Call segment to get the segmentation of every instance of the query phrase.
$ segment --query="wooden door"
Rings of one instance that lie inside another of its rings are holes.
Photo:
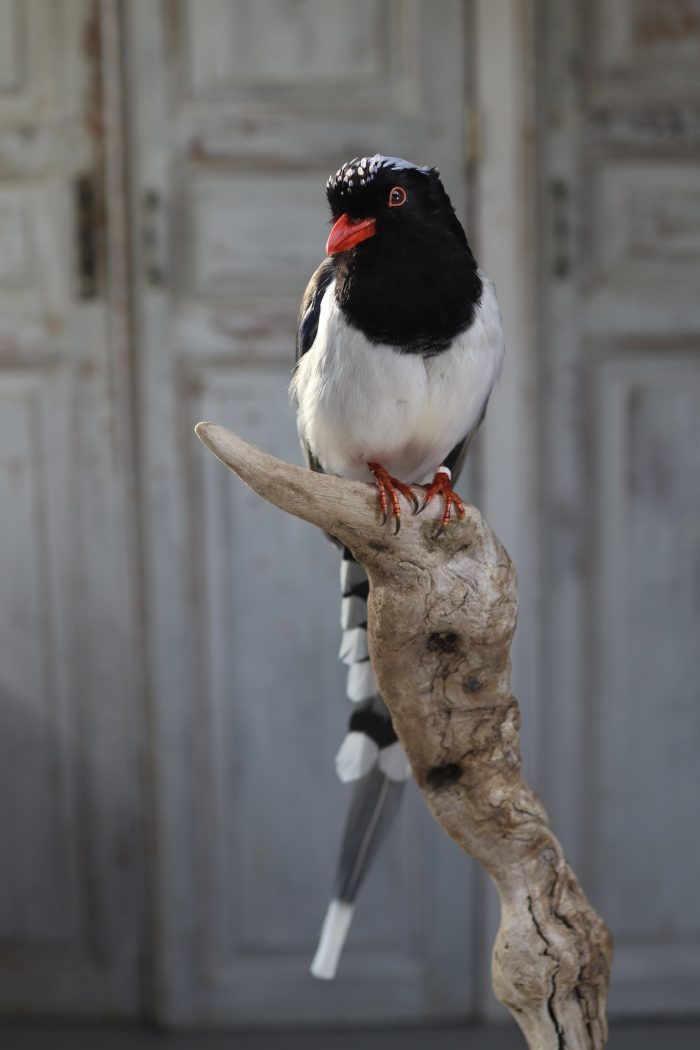
[[[146,548],[150,675],[155,707],[153,754],[157,815],[158,990],[160,1016],[170,1022],[262,1022],[420,1018],[465,1015],[472,1001],[470,901],[472,869],[439,831],[412,790],[399,826],[362,895],[340,977],[334,984],[317,983],[307,973],[331,887],[348,792],[335,781],[332,760],[348,718],[343,670],[338,664],[338,554],[318,532],[265,506],[221,468],[192,435],[200,418],[224,423],[279,456],[301,459],[288,395],[297,309],[306,281],[323,254],[327,225],[325,179],[344,159],[377,151],[437,163],[460,211],[464,212],[464,109],[467,56],[463,4],[454,0],[358,0],[352,4],[314,0],[189,0],[139,3],[127,4],[127,72],[133,140],[133,212],[138,218],[135,265],[147,531]]]
[[[111,155],[102,137],[104,84],[97,5],[83,0],[3,0],[0,10],[0,852],[0,1008],[16,1013],[131,1014],[138,1008],[141,908],[139,775],[136,760],[136,686],[133,636],[138,628],[132,585],[131,523],[127,511],[125,364],[119,317],[111,298],[117,283],[103,247],[112,235],[112,209],[103,192]]]
[[[553,1],[540,4],[542,39],[542,197],[545,238],[542,328],[546,347],[542,373],[542,469],[546,542],[543,555],[544,642],[548,738],[545,798],[586,889],[614,931],[616,950],[611,1008],[620,1013],[661,1013],[697,1010],[700,979],[700,839],[698,832],[700,701],[698,658],[700,631],[700,235],[700,4],[695,0],[621,0],[617,3]]]

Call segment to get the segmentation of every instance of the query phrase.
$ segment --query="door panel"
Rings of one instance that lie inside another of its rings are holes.
[[[414,791],[409,790],[402,819],[361,896],[341,974],[334,985],[315,983],[307,971],[329,895],[348,794],[335,780],[332,760],[350,714],[338,661],[338,554],[318,532],[275,513],[234,480],[197,444],[191,429],[200,418],[215,419],[284,458],[300,459],[288,393],[298,301],[322,254],[328,227],[324,180],[344,159],[377,150],[439,164],[457,207],[463,209],[465,36],[462,3],[368,0],[356,5],[215,0],[191,2],[128,5],[127,28],[134,158],[133,206],[146,225],[136,236],[137,334],[141,367],[151,677],[155,703],[154,753],[159,837],[160,1014],[171,1023],[353,1020],[463,1016],[471,1007],[469,896],[473,870],[435,826]],[[153,247],[167,244],[160,265],[152,265]]]
[[[697,38],[700,31],[700,4],[683,0],[615,3],[542,3],[541,13],[547,41],[542,88],[543,217],[548,236],[542,313],[546,347],[543,375],[543,450],[546,535],[545,638],[549,769],[545,797],[587,890],[611,926],[617,942],[610,1009],[628,1014],[696,1010],[700,962],[700,916],[692,904],[700,877],[700,841],[694,831],[700,776],[692,745],[700,733],[697,675],[697,640],[700,629],[698,579],[700,352],[700,239]]]
[[[82,245],[76,236],[79,179],[99,199],[101,142],[90,122],[102,71],[85,42],[100,37],[95,6],[81,0],[19,0],[0,5],[1,75],[0,104],[0,618],[0,1007],[14,1011],[132,1014],[139,1000],[137,964],[141,920],[139,802],[135,744],[134,607],[131,586],[126,484],[118,399],[112,370],[121,366],[109,337],[105,275],[97,265],[88,289],[79,262],[95,226],[90,222]]]

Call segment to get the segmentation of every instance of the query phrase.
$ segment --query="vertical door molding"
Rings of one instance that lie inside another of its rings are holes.
[[[697,524],[700,508],[697,419],[700,414],[700,236],[697,48],[700,44],[700,10],[697,3],[651,0],[614,4],[543,0],[539,5],[542,46],[540,68],[541,344],[541,485],[543,516],[543,665],[546,701],[544,799],[589,896],[610,925],[617,944],[609,1008],[613,1014],[689,1013],[696,1009],[700,964],[700,915],[690,905],[700,877],[700,847],[693,828],[700,778],[690,742],[700,731],[696,673],[696,641],[700,625],[697,583]]]

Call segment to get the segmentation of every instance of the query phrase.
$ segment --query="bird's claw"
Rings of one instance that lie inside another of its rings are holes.
[[[401,511],[398,496],[398,492],[413,503],[414,514],[418,505],[418,500],[410,486],[389,474],[379,463],[371,462],[367,464],[373,476],[378,495],[381,514],[381,527],[385,526],[389,519],[389,505],[391,505],[391,516],[395,523],[394,535],[398,535],[401,525]]]
[[[400,531],[401,521],[400,515],[396,516],[392,515],[392,517],[395,522],[394,536]],[[383,528],[387,523],[389,517],[387,509],[382,514],[380,525]]]
[[[432,483],[428,486],[424,500],[417,513],[421,514],[437,494],[441,494],[443,501],[443,514],[436,534],[436,538],[443,534],[450,520],[453,505],[460,520],[465,518],[466,512],[463,501],[451,487],[451,475],[442,469],[437,471]]]

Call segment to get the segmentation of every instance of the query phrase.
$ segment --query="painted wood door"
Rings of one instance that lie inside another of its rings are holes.
[[[611,1007],[624,1014],[697,1011],[700,982],[700,838],[698,834],[700,695],[698,664],[700,629],[700,6],[697,0],[622,0],[613,4],[551,1],[540,4],[543,228],[546,234],[542,315],[545,354],[542,371],[542,469],[546,542],[543,568],[546,712],[542,722],[552,733],[541,750],[548,758],[544,796],[588,893],[610,923],[617,941]]]
[[[84,0],[4,0],[0,5],[0,851],[0,1009],[16,1013],[133,1014],[138,1008],[141,912],[138,768],[136,764],[134,621],[124,433],[124,359],[108,297],[116,275],[108,270],[103,241],[111,236],[112,213],[103,193],[107,159],[100,116],[103,83],[97,6]]]
[[[327,229],[325,179],[348,157],[377,151],[437,163],[460,211],[465,207],[464,106],[467,59],[463,4],[452,0],[359,0],[351,4],[309,0],[168,0],[127,4],[127,49],[134,164],[132,208],[141,225],[135,251],[136,323],[144,444],[150,681],[155,705],[153,761],[157,812],[158,993],[160,1017],[170,1022],[300,1022],[465,1016],[474,996],[470,965],[472,869],[432,822],[412,789],[392,841],[362,894],[341,973],[335,984],[315,982],[307,972],[331,887],[348,792],[335,781],[332,760],[349,716],[338,662],[338,554],[319,533],[272,510],[243,488],[196,442],[191,429],[200,418],[222,422],[279,456],[301,460],[288,396],[298,299],[323,253]]]

